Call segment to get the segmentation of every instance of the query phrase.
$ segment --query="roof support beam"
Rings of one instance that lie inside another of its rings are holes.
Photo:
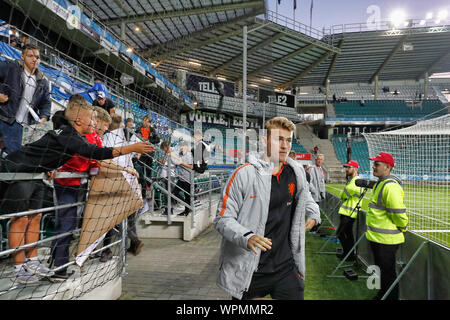
[[[330,65],[323,83],[323,85],[326,85],[327,81],[332,73],[337,60],[338,54],[339,53],[335,53],[332,60]],[[338,47],[340,50],[343,44],[344,40],[343,38],[342,38],[339,42],[337,47]]]
[[[150,40],[153,41],[154,38],[144,30],[143,26],[141,24],[137,24],[141,31],[144,35],[146,37]],[[129,13],[119,0],[113,0],[116,5],[128,15],[129,15]],[[121,37],[126,36],[126,32],[125,31],[126,26],[122,25],[123,30],[121,28]],[[125,34],[122,34],[123,31]],[[123,40],[127,40],[125,39],[120,39]]]
[[[248,77],[251,77],[256,75],[266,70],[274,67],[291,59],[305,52],[310,50],[315,47],[315,43],[312,43],[295,51],[283,57],[264,66],[259,67],[255,70],[249,73],[248,72]]]
[[[261,42],[248,50],[247,55],[250,56],[250,55],[280,39],[281,38],[286,35],[283,33],[276,33],[275,35],[268,39],[262,42]],[[242,53],[238,55],[227,61],[221,65],[209,72],[208,76],[213,76],[219,72],[220,71],[232,65],[242,59]]]
[[[444,62],[449,60],[450,58],[450,51],[448,48],[438,56],[438,58],[433,61],[426,69],[424,69],[416,79],[416,81],[418,81],[423,78],[425,77],[426,73],[430,73],[435,67]]]
[[[108,26],[117,25],[123,22],[128,23],[137,23],[149,21],[166,19],[187,16],[212,13],[223,11],[229,11],[233,10],[253,8],[264,7],[264,1],[258,0],[256,1],[224,4],[220,5],[214,5],[183,10],[179,10],[167,11],[143,15],[137,15],[120,18],[102,20],[103,23]]]
[[[182,47],[176,50],[173,50],[163,54],[157,56],[152,59],[158,61],[157,66],[158,66],[162,63],[169,58],[177,55],[182,53],[198,49],[202,47],[227,39],[234,36],[241,35],[243,30],[238,29],[223,34],[219,36],[214,36],[206,40]]]
[[[315,43],[317,47],[323,48],[328,51],[333,51],[340,54],[340,49],[332,45],[316,39],[306,35],[302,33],[272,22],[267,22],[267,20],[263,20],[259,18],[256,18],[255,21],[261,24],[266,24],[268,29],[278,32],[282,32],[294,38],[306,43]]]
[[[214,30],[218,30],[222,28],[235,26],[237,23],[242,22],[263,12],[262,8],[258,10],[248,14],[243,15],[227,21],[215,24],[201,30],[190,33],[182,37],[174,39],[164,43],[154,46],[150,47],[146,50],[139,52],[145,57],[149,57],[153,56],[155,57],[162,56],[164,52],[172,50],[177,47],[184,46],[185,43],[192,44],[195,39],[204,36],[210,36]]]
[[[383,70],[384,68],[390,61],[399,50],[402,46],[405,39],[406,40],[407,39],[409,35],[403,35],[399,40],[396,45],[383,62],[377,70],[371,77],[369,81],[369,83],[373,83],[373,81],[375,78],[375,76],[379,75]]]
[[[305,76],[309,73],[316,67],[331,56],[334,52],[330,51],[326,53],[307,68],[301,72],[301,73],[291,80],[281,85],[280,86],[281,89],[286,89],[290,87],[296,83],[299,80]]]

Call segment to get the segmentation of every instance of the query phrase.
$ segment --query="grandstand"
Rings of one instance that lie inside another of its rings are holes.
[[[173,177],[161,178],[163,151],[158,148],[152,157],[152,165],[142,164],[144,213],[138,217],[137,232],[144,238],[176,238],[191,241],[211,224],[221,191],[234,168],[245,162],[253,146],[262,151],[260,141],[243,143],[242,130],[254,129],[260,135],[266,120],[278,116],[289,118],[296,126],[292,148],[301,164],[312,164],[314,146],[325,156],[324,168],[328,173],[328,183],[345,183],[345,174],[342,165],[347,162],[346,140],[350,139],[352,159],[359,161],[361,177],[371,178],[370,149],[365,134],[383,132],[393,128],[408,128],[422,121],[443,117],[449,114],[450,79],[431,77],[435,73],[450,72],[450,28],[449,24],[429,26],[412,19],[410,25],[393,30],[389,23],[382,23],[377,30],[366,30],[363,24],[336,26],[319,30],[269,10],[264,0],[228,0],[182,1],[148,0],[142,1],[72,0],[4,0],[0,5],[0,61],[21,60],[20,47],[13,37],[23,37],[40,48],[41,61],[39,68],[49,81],[53,115],[57,110],[64,110],[71,95],[79,93],[90,103],[95,99],[95,93],[88,92],[97,77],[102,78],[116,107],[116,113],[140,126],[144,117],[150,115],[156,132],[162,141],[170,141],[174,152],[180,153],[179,141],[191,141],[191,134],[199,123],[215,160],[204,174],[191,172],[190,189],[175,195],[170,187],[180,180],[179,172]],[[13,274],[6,269],[13,251],[8,246],[9,216],[0,219],[0,258],[7,257],[0,262],[0,299],[80,299],[103,293],[109,298],[117,298],[126,265],[126,219],[122,220],[122,232],[115,228],[114,259],[102,266],[94,257],[105,249],[100,246],[91,252],[85,268],[77,268],[77,259],[71,259],[70,268],[76,270],[73,283],[66,288],[40,283],[36,291],[9,283]],[[55,208],[48,208],[41,221],[39,257],[50,258],[49,242],[54,236]],[[438,176],[436,185],[440,195],[448,194],[448,175],[444,163],[449,156],[433,156],[439,172],[420,172],[421,178]],[[50,122],[43,126],[25,126],[23,144],[37,140],[53,127]],[[425,228],[421,235],[448,247],[446,228]],[[439,153],[442,143],[431,146],[411,144],[421,153]],[[189,216],[163,215],[164,209],[180,211],[180,205],[191,209]],[[407,178],[411,167],[420,166],[424,160],[403,164],[400,174]],[[438,215],[431,214],[431,220],[443,221],[447,209],[440,206]],[[20,175],[0,175],[0,182],[21,179]],[[412,188],[408,196],[417,197],[421,190]],[[413,229],[422,231],[421,219],[417,219]],[[439,237],[426,236],[435,229],[439,231]],[[187,194],[191,195],[190,204],[182,201]],[[428,203],[419,214],[425,216]],[[77,240],[81,230],[73,231]]]

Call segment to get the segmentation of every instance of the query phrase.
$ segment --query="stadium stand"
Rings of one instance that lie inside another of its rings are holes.
[[[92,82],[90,83],[82,78],[92,80],[99,74],[87,66],[72,63],[60,57],[71,59],[55,49],[51,49],[51,54],[45,54],[46,50],[49,46],[30,36],[32,42],[37,42],[44,48],[42,56],[44,62],[40,64],[39,68],[47,77],[50,83],[51,93],[51,98],[65,106],[71,94],[80,93],[88,102],[92,103],[95,97],[94,93],[87,93],[87,90],[92,87]],[[124,118],[131,115],[134,119],[136,124],[140,124],[144,116],[151,114],[154,122],[158,128],[162,125],[167,126],[168,121],[167,117],[159,115],[146,109],[142,109],[140,105],[149,105],[154,109],[163,111],[164,109],[156,103],[140,95],[139,93],[128,90],[127,95],[119,94],[116,88],[120,88],[120,84],[112,79],[102,76],[108,84],[111,84],[111,98],[118,108],[118,111]],[[20,51],[4,42],[0,42],[0,59],[20,59]],[[172,128],[182,128],[181,124],[173,123]],[[158,130],[160,134],[168,135],[166,130]],[[52,109],[52,113],[56,111]]]
[[[336,102],[334,105],[337,118],[382,118],[387,120],[392,119],[404,119],[405,121],[414,120],[418,118],[422,118],[428,115],[433,114],[434,117],[447,114],[447,110],[444,110],[444,106],[440,100],[423,100],[420,106],[409,107],[404,100],[396,101],[398,100],[367,100],[362,107],[359,101]]]
[[[367,143],[363,137],[359,136],[360,137],[351,137],[350,141],[352,150],[351,159],[356,161],[360,164],[359,173],[370,175],[370,168],[369,153]],[[335,149],[336,155],[339,161],[343,164],[347,163],[347,149],[346,142],[347,136],[344,134],[334,134],[332,137],[333,145]]]

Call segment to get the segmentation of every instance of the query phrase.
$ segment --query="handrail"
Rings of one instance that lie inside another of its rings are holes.
[[[306,25],[298,21],[285,16],[270,10],[266,10],[266,19],[275,23],[283,25],[291,29],[310,36],[322,41],[325,42],[323,39],[326,34],[322,31]]]

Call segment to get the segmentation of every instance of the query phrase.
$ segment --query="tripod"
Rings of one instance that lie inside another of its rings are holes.
[[[365,236],[364,232],[360,237],[354,244],[344,257],[336,267],[333,272],[329,275],[326,276],[329,277],[343,277],[345,276],[341,276],[335,275],[338,269],[343,268],[351,267],[353,265],[343,265],[347,260],[350,255],[351,255],[354,250],[355,252],[355,257],[357,257],[357,247],[358,245]],[[350,215],[350,218],[358,209],[357,213],[361,210],[360,204],[366,193],[369,188],[365,187],[362,193],[361,193],[357,204],[353,209]],[[343,225],[343,226],[339,228],[339,232],[337,232],[336,237],[339,237],[341,233],[345,228],[346,224]],[[369,276],[363,276],[363,278],[367,277]]]

